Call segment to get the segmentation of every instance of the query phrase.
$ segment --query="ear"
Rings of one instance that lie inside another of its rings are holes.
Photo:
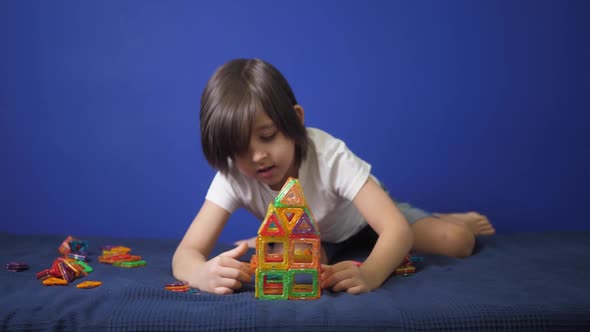
[[[304,110],[302,106],[298,104],[295,104],[293,108],[299,118],[301,122],[301,124],[304,124]]]

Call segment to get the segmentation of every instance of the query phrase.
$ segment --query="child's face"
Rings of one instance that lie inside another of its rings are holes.
[[[284,184],[288,177],[297,177],[297,169],[295,161],[295,142],[291,139],[285,136],[275,125],[265,112],[258,111],[254,120],[252,132],[248,151],[235,157],[234,159],[239,170],[244,174],[266,184],[273,190],[280,190]]]

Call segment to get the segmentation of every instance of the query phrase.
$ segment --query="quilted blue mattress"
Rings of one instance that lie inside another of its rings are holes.
[[[163,289],[167,283],[173,282],[170,262],[178,240],[78,237],[88,242],[93,273],[66,286],[44,286],[36,277],[36,273],[49,267],[58,254],[57,248],[68,234],[61,236],[0,234],[0,256],[3,262],[22,261],[29,264],[30,269],[20,272],[0,271],[0,330],[49,330],[218,331],[270,330],[305,331],[401,330],[407,331],[442,330],[488,331],[555,331],[590,330],[590,232],[505,233],[479,240],[475,255],[466,259],[455,259],[425,255],[415,274],[408,277],[392,276],[379,290],[356,296],[325,291],[320,299],[303,301],[261,300],[254,299],[254,284],[248,284],[237,294],[221,296],[204,293],[176,293]],[[132,253],[142,256],[148,263],[144,267],[129,269],[98,263],[99,247],[106,244],[120,244],[133,248]],[[100,280],[104,285],[93,289],[79,289],[74,286],[84,280]],[[342,258],[364,259],[366,252],[347,252]],[[229,249],[231,245],[217,245],[216,252]]]

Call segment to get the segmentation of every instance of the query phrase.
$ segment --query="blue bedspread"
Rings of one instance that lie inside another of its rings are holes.
[[[246,285],[243,291],[233,295],[220,296],[203,293],[174,293],[164,289],[165,284],[174,281],[171,274],[170,261],[178,240],[106,238],[89,237],[80,239],[88,241],[94,270],[90,275],[67,286],[44,287],[35,277],[36,272],[48,268],[58,255],[57,248],[66,236],[28,236],[0,233],[0,256],[4,264],[13,261],[27,261],[31,269],[21,272],[0,271],[0,330],[99,330],[184,331],[292,330],[301,331],[334,330],[342,331],[363,330],[397,330],[412,331],[435,330],[493,330],[566,331],[590,329],[590,232],[566,232],[502,234],[479,240],[476,254],[468,259],[455,259],[425,255],[416,274],[409,277],[391,277],[379,290],[356,296],[325,291],[319,300],[301,301],[267,301],[254,299],[253,284]],[[98,248],[105,244],[121,244],[132,248],[134,253],[146,259],[148,265],[135,269],[119,268],[97,262]],[[104,282],[101,287],[86,290],[76,288],[75,284],[85,280],[98,280]],[[351,252],[344,255],[360,260],[367,253]],[[218,245],[216,252],[228,249],[229,245]]]

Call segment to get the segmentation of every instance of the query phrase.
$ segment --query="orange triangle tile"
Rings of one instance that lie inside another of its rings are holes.
[[[304,197],[303,191],[298,180],[294,178],[289,178],[279,193],[275,200],[275,205],[278,207],[305,207],[307,204]]]
[[[259,236],[286,236],[287,233],[283,224],[274,212],[267,216],[264,222],[259,231]]]
[[[277,212],[279,215],[283,220],[287,226],[289,230],[292,230],[295,226],[304,211],[304,209],[300,208],[276,208]]]

